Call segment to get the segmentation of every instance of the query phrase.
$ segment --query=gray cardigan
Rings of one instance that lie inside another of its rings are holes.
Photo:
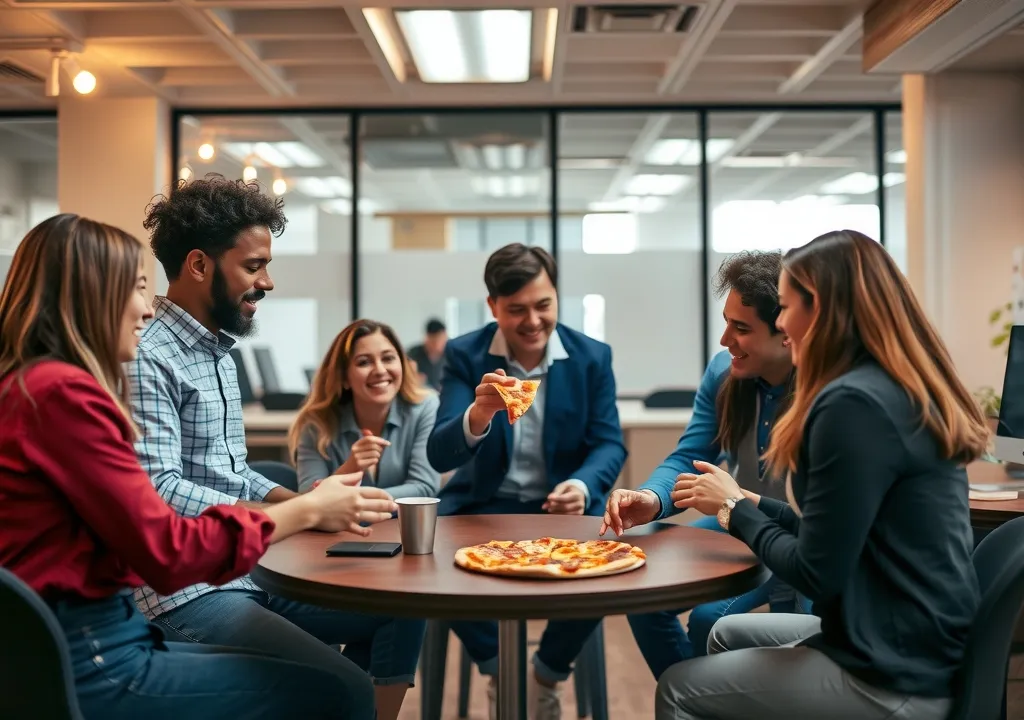
[[[440,489],[440,475],[431,466],[427,459],[426,450],[427,440],[433,428],[439,404],[439,397],[432,392],[420,404],[410,404],[398,396],[393,400],[384,428],[383,437],[392,443],[382,453],[375,480],[369,472],[364,473],[363,484],[376,486],[385,489],[395,498],[422,496],[435,497]],[[317,432],[311,424],[301,432],[296,459],[300,493],[308,491],[316,481],[335,473],[349,456],[352,446],[362,435],[356,421],[351,403],[338,408],[339,422],[337,434],[327,446],[327,457],[322,456],[317,449]]]

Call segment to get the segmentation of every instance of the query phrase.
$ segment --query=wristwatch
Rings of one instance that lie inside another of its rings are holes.
[[[731,517],[731,513],[737,502],[744,500],[746,497],[741,496],[739,497],[726,499],[722,504],[717,514],[717,519],[720,525],[724,530],[728,531]]]

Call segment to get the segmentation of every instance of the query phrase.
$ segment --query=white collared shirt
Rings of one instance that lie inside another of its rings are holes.
[[[556,329],[549,338],[544,359],[537,367],[528,372],[513,358],[507,342],[499,328],[495,333],[489,350],[490,354],[505,357],[508,362],[508,374],[519,379],[541,379],[535,399],[529,410],[513,426],[513,443],[509,469],[497,492],[498,497],[515,499],[521,502],[532,502],[545,499],[551,491],[548,482],[543,440],[544,415],[547,386],[544,380],[552,363],[569,358]],[[468,408],[463,419],[464,434],[469,447],[474,447],[490,432],[491,424],[478,436],[471,434]],[[577,479],[568,480],[580,487],[589,503],[589,492],[585,483]]]

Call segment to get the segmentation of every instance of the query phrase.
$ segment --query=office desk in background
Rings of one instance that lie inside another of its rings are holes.
[[[1024,515],[1024,501],[1018,491],[1018,498],[1013,500],[994,501],[971,499],[970,504],[972,525],[977,529],[991,530],[1012,519]],[[1009,477],[1003,464],[983,461],[976,461],[967,466],[970,485],[998,485],[1008,483],[1020,483],[1019,479]]]
[[[623,400],[617,403],[625,442],[629,455],[618,484],[623,487],[635,487],[644,482],[657,465],[673,450],[692,416],[692,409],[647,409],[639,400]],[[270,459],[287,461],[287,434],[296,416],[296,411],[268,411],[258,405],[243,407],[243,418],[246,434],[246,441],[252,459]]]

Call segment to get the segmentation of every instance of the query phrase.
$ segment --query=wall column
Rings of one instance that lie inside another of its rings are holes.
[[[155,98],[80,98],[69,93],[59,98],[58,161],[58,200],[61,211],[75,213],[122,228],[148,245],[148,235],[142,227],[145,209],[156,194],[168,192],[171,166],[170,130],[170,112],[165,102]],[[166,287],[163,272],[157,269],[151,254],[146,254],[150,289]]]
[[[941,333],[969,390],[990,385],[1000,392],[1005,365],[1004,352],[989,345],[997,330],[988,324],[989,312],[1011,300],[1013,248],[1024,245],[1024,76],[966,73],[904,76],[903,89],[904,145],[907,154],[906,179],[907,275],[925,309]]]

